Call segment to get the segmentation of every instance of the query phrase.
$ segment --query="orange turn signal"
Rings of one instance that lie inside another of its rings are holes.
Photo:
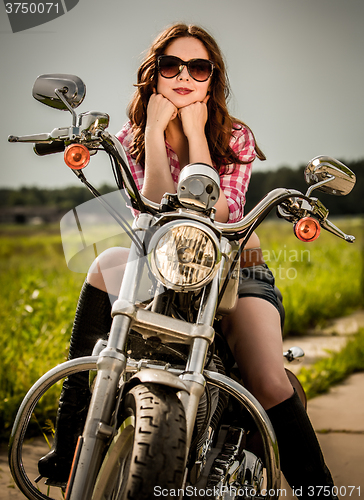
[[[311,217],[304,217],[297,222],[294,226],[294,232],[297,238],[305,242],[310,242],[315,240],[319,237],[321,228],[317,220]]]
[[[66,149],[64,153],[64,160],[67,165],[72,169],[79,170],[85,168],[88,164],[90,160],[90,154],[88,149],[83,145],[74,143],[74,144],[69,145]]]

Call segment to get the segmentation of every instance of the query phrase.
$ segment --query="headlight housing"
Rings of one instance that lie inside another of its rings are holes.
[[[220,264],[221,256],[217,237],[210,229],[203,225],[192,221],[181,222],[173,221],[161,227],[152,238],[149,245],[149,252],[151,268],[154,275],[162,284],[169,288],[180,291],[187,291],[199,288],[209,283],[215,275]]]

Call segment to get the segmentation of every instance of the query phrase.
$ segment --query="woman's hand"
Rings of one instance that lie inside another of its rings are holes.
[[[171,101],[166,98],[161,94],[158,94],[154,91],[150,98],[147,109],[147,115],[146,130],[156,130],[164,133],[170,121],[176,118],[178,110]]]
[[[166,98],[161,94],[157,94],[155,90],[149,99],[147,110],[147,119],[145,131],[145,173],[142,194],[150,200],[159,203],[166,192],[175,193],[175,188],[170,169],[166,150],[164,133],[171,120],[175,119],[177,115],[177,108]]]
[[[205,132],[205,127],[208,117],[207,102],[210,96],[206,96],[202,102],[195,102],[178,110],[178,115],[181,121],[184,133],[188,140],[189,158],[189,163],[204,163],[212,165],[212,162]]]
[[[189,105],[178,110],[178,116],[180,117],[182,124],[184,133],[189,140],[192,137],[196,134],[201,135],[205,135],[205,127],[208,117],[207,102],[210,96],[206,96],[202,102],[196,102]]]

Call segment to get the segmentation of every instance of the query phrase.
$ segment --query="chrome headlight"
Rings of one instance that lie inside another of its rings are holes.
[[[159,229],[152,238],[149,247],[150,262],[153,273],[159,281],[169,288],[181,291],[193,290],[209,283],[215,275],[219,266],[221,258],[218,239],[214,233],[206,227],[192,221],[181,223],[173,220]]]

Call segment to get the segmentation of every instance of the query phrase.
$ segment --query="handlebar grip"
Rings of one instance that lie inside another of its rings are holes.
[[[65,150],[65,145],[64,141],[55,141],[51,143],[43,143],[35,144],[33,149],[35,153],[39,156],[49,155],[50,154],[62,152]]]

